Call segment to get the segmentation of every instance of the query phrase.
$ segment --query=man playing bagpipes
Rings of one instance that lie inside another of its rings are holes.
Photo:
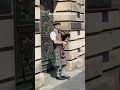
[[[68,39],[70,36],[70,34],[65,34],[65,32],[64,32],[60,29],[60,25],[61,26],[59,22],[55,22],[54,24],[53,22],[54,30],[50,33],[50,37],[53,42],[54,50],[54,59],[55,57],[54,62],[54,66],[56,70],[56,79],[61,80],[69,79],[71,77],[66,75],[65,75],[63,71],[65,70],[65,65],[66,67],[67,62],[64,51],[64,48],[68,43],[67,37]]]

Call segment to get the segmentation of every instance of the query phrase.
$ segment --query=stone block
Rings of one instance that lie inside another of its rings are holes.
[[[76,12],[56,12],[56,14],[54,16],[54,20],[57,21],[85,21],[85,15],[84,14],[80,14],[79,12],[78,14]],[[78,16],[78,15],[79,14],[79,17]]]
[[[109,53],[109,56],[105,56],[104,59],[105,60],[107,60],[107,62],[102,61],[104,62],[103,65],[103,70],[107,70],[114,67],[115,63],[115,60],[113,56],[112,51],[109,51],[108,55]]]
[[[78,2],[76,3],[83,4],[85,5],[85,0],[75,0]]]
[[[88,56],[100,53],[107,51],[112,50],[112,43],[111,36],[111,32],[105,32],[100,34],[89,36],[87,36],[85,40],[86,42],[86,50],[87,48],[86,56]],[[94,46],[93,44],[94,42]]]
[[[9,51],[0,52],[0,80],[3,79],[15,76],[15,51],[13,50]]]
[[[40,46],[41,44],[41,34],[35,34],[35,46]]]
[[[13,20],[9,19],[5,20],[0,20],[0,29],[1,27],[0,34],[0,48],[4,47],[13,46],[14,46],[14,29]]]
[[[56,0],[59,1],[69,1],[67,0]],[[68,0],[71,1],[77,1],[75,0]]]
[[[82,5],[78,6],[80,7],[80,13],[85,13],[85,6]]]
[[[40,0],[35,0],[35,5],[39,5],[38,6],[40,5]]]
[[[71,10],[71,6],[72,2],[59,2],[55,3],[55,11],[54,9],[55,13],[57,11],[66,11]]]
[[[113,29],[112,34],[112,47],[115,47],[120,46],[120,38],[119,40],[120,36],[120,30],[116,30],[115,32]]]
[[[11,81],[10,81],[3,83],[0,84],[0,90],[16,90],[16,85],[15,80]]]
[[[82,38],[81,41],[82,46],[85,46],[85,38]]]
[[[84,38],[85,36],[85,31],[71,31],[69,32],[70,36],[69,40],[73,40],[81,38]]]
[[[74,30],[72,31],[76,30],[85,29],[85,23],[81,22],[61,22],[61,26],[62,30],[67,30],[65,31],[70,30]]]
[[[45,78],[44,73],[40,73],[40,74],[35,75],[35,90],[40,88],[41,87],[45,84]]]
[[[119,11],[109,11],[108,14],[108,22],[103,22],[102,25],[102,29],[106,29],[115,28],[120,26],[120,19],[119,15],[120,15]]]
[[[81,67],[84,65],[84,61],[85,59],[83,54],[82,56],[80,56],[75,59],[71,61],[67,61],[66,71],[67,70],[68,71],[72,71]]]
[[[102,31],[102,25],[101,27],[102,23],[102,13],[86,13],[86,19],[85,17],[86,21],[86,24],[85,22],[86,28],[86,33],[90,33]]]
[[[120,64],[120,49],[118,48],[119,49],[112,50],[110,53],[111,61],[112,59],[113,61],[115,62],[110,64],[114,64],[114,66],[119,66]]]
[[[101,33],[103,41],[102,42],[104,45],[103,49],[105,50],[109,50],[108,51],[112,49],[112,41],[111,36],[112,38],[112,32],[105,32]]]
[[[81,39],[80,39],[73,41],[69,41],[67,45],[65,46],[65,50],[71,50],[82,47],[83,44]]]
[[[73,65],[72,61],[67,61],[67,63],[66,70],[69,71],[73,71]]]
[[[81,29],[85,30],[86,29],[85,26],[86,26],[85,22],[82,22],[81,25]]]
[[[81,47],[80,50],[80,52],[78,52],[78,56],[84,54],[85,54],[85,47]]]
[[[38,73],[42,71],[42,61],[40,59],[39,61],[35,61],[35,73]]]
[[[37,47],[36,49],[35,47],[35,60],[40,59],[41,59],[41,47]]]
[[[65,51],[66,58],[67,60],[71,60],[77,58],[78,56],[78,50],[77,49],[75,50],[69,51]]]
[[[87,90],[116,90],[116,82],[115,82],[115,77],[113,76],[113,72],[110,72],[110,73],[106,72],[102,77],[99,77],[99,78],[92,80],[86,83],[86,88],[87,88]],[[106,76],[105,74],[108,73]],[[108,75],[109,74],[109,75]]]
[[[76,58],[81,55],[85,54],[85,47],[80,47],[80,48],[70,51],[65,51],[66,59],[68,60],[72,60]]]
[[[35,19],[40,19],[40,7],[35,7]]]
[[[80,8],[78,4],[73,2],[57,2],[55,5],[55,12],[58,11],[73,11],[80,12]]]
[[[80,31],[80,38],[85,38],[85,31]]]
[[[84,66],[85,66],[85,55],[82,55],[78,57],[75,63],[76,67],[76,68],[80,68]]]
[[[102,75],[103,71],[102,66],[103,59],[102,56],[96,56],[98,57],[91,58],[86,60],[85,64],[86,68],[85,66],[86,70],[85,69],[86,72],[86,80],[87,80],[94,77],[101,75]]]

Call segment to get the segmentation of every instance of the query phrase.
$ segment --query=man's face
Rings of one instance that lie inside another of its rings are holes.
[[[55,25],[55,27],[54,25],[55,29],[60,30],[61,26],[62,25]]]

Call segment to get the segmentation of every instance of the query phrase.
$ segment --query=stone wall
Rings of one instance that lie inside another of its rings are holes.
[[[0,15],[0,30],[1,28],[0,33],[0,90],[15,90],[15,57],[14,42],[14,20],[12,16],[13,16],[13,11],[12,8],[10,13],[6,15],[7,14]],[[2,14],[1,12],[0,10],[0,14]],[[11,3],[12,5],[12,2]]]
[[[41,87],[44,83],[44,73],[42,73],[42,66],[41,63],[42,65],[41,60],[41,37],[40,22],[40,0],[35,0],[35,89],[37,89]]]
[[[85,46],[85,0],[68,0],[70,1],[66,0],[56,0],[55,4],[54,4],[55,9],[54,13],[57,15],[54,15],[54,21],[58,21],[61,22],[61,29],[65,31],[65,32],[69,32],[71,36],[69,39],[69,43],[68,44],[65,48],[65,51],[66,57],[68,61],[68,63],[66,69],[70,71],[75,70],[73,69],[79,68],[83,66],[84,66],[84,62]]]
[[[120,33],[120,13],[118,9],[106,9],[102,10],[90,10],[86,11],[86,50],[87,48],[86,55],[86,64],[85,62],[86,70],[85,68],[86,74],[86,90],[120,90],[119,83],[120,85],[119,77],[120,79],[119,75],[120,67],[119,68],[120,63],[119,58],[120,60],[120,41],[119,37]]]

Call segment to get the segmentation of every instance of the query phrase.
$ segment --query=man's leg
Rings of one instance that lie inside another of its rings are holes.
[[[66,75],[64,74],[65,72],[65,66],[67,65],[62,65],[60,68],[60,75],[62,76]]]
[[[56,79],[63,80],[65,80],[65,78],[62,78],[60,72],[61,74],[60,69],[61,71],[61,66],[55,66],[56,72]]]
[[[61,76],[60,75],[60,67],[59,66],[55,66],[56,74],[57,77]]]
[[[67,65],[62,65],[60,72],[61,77],[66,79],[70,79],[70,76],[66,76],[65,73],[65,66]]]

